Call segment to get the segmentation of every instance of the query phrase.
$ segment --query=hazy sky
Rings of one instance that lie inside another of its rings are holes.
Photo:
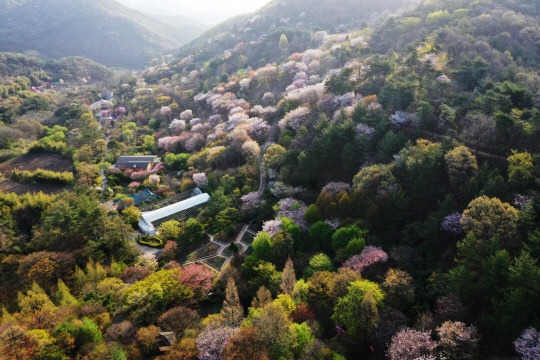
[[[182,15],[192,17],[202,22],[211,23],[217,23],[235,15],[254,11],[272,0],[116,0],[124,5],[149,14],[159,15],[163,14],[170,15]]]

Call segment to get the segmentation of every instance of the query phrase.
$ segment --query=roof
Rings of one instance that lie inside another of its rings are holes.
[[[176,338],[176,336],[174,332],[160,332],[159,335],[159,345],[162,346],[169,346],[173,344]]]
[[[127,198],[133,198],[134,200],[133,206],[138,206],[148,201],[158,197],[157,195],[153,194],[150,190],[146,189],[144,190],[136,193],[132,195],[114,200],[114,203],[119,203],[122,199]]]
[[[95,111],[107,108],[112,108],[113,106],[111,102],[106,100],[100,100],[94,103],[89,106],[90,110]]]
[[[209,194],[204,193],[159,209],[143,213],[142,218],[148,223],[152,223],[158,220],[165,218],[196,206],[207,202],[210,198]]]
[[[154,162],[157,158],[157,156],[155,155],[142,155],[138,156],[120,156],[117,161],[117,165],[125,165],[129,167],[145,167],[150,163]]]
[[[171,220],[180,220],[198,215],[198,210],[206,204],[210,198],[209,194],[204,193],[199,195],[194,196],[182,201],[154,210],[142,213],[141,219],[139,222],[139,227],[149,234],[155,233],[155,229],[164,222]]]

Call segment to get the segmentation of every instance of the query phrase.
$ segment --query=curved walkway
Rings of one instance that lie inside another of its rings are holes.
[[[193,263],[200,262],[214,270],[220,272],[232,259],[233,255],[228,255],[224,253],[225,249],[231,244],[225,244],[215,240],[214,235],[210,235],[210,243],[213,243],[221,247],[217,250],[216,254],[204,257],[189,261],[184,262],[183,266]],[[247,250],[249,246],[241,242],[242,239],[249,226],[248,224],[245,224],[237,236],[234,242],[239,248],[239,254],[243,254]],[[216,268],[205,261],[218,256],[226,259],[220,270]]]

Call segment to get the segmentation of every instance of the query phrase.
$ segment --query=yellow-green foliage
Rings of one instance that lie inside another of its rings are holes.
[[[11,176],[12,180],[24,183],[29,183],[34,182],[46,184],[63,185],[72,185],[74,182],[74,178],[73,173],[69,172],[56,172],[42,169],[38,169],[35,171],[20,170],[14,169]]]
[[[146,278],[130,286],[124,293],[122,299],[122,304],[126,307],[132,309],[143,307],[159,307],[176,304],[191,298],[194,294],[192,290],[180,284],[177,278],[180,274],[180,269],[171,269],[167,270],[160,270],[152,274]]]

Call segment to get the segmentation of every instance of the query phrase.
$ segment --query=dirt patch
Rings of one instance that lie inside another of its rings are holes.
[[[7,193],[16,193],[17,195],[21,195],[27,193],[37,193],[41,191],[46,194],[58,194],[70,188],[59,186],[40,184],[26,184],[20,183],[10,180],[4,180],[0,182],[0,192]]]
[[[10,161],[0,164],[0,191],[4,193],[15,193],[19,195],[27,193],[36,193],[41,191],[47,194],[58,194],[69,189],[68,187],[44,184],[27,184],[20,183],[10,180],[11,174],[14,169],[21,170],[34,171],[38,169],[42,169],[56,172],[73,171],[73,164],[71,160],[65,158],[55,154],[37,153],[29,153],[18,157]]]
[[[0,172],[8,179],[14,169],[32,171],[39,169],[41,169],[58,172],[73,171],[73,166],[72,161],[56,154],[36,153],[28,153],[0,165]]]

